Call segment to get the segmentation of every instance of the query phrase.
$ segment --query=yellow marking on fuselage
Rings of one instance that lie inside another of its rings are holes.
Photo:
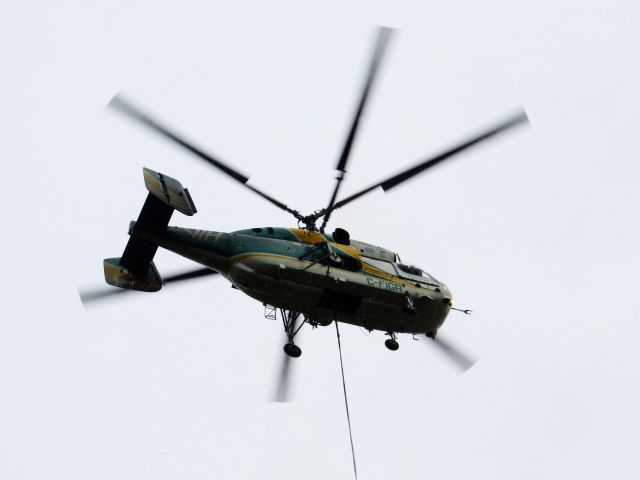
[[[291,228],[290,231],[299,239],[304,243],[315,245],[327,242],[332,246],[353,257],[359,260],[361,259],[361,255],[360,250],[354,247],[333,242],[328,241],[321,233],[303,229]]]
[[[408,285],[413,285],[398,277],[378,269],[370,265],[363,262],[363,271],[370,273],[383,278],[390,281],[401,284],[406,287]]]
[[[315,245],[321,243],[323,243],[327,241],[325,237],[321,233],[314,231],[302,229],[295,228],[291,228],[290,231],[298,238],[304,243]]]
[[[332,246],[355,258],[359,260],[361,259],[361,255],[359,249],[358,249],[354,247],[336,243],[330,242]]]

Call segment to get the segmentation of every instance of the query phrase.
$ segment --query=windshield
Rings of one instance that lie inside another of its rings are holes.
[[[407,264],[401,263],[396,264],[400,276],[404,278],[434,285],[439,284],[436,280],[427,273],[421,269],[415,266]]]
[[[417,276],[425,276],[423,270],[415,266],[401,263],[396,264],[398,267],[402,272],[411,274]]]

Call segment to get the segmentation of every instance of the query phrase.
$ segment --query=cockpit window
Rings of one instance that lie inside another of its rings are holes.
[[[438,286],[438,281],[421,269],[415,266],[410,265],[401,263],[395,263],[401,277],[406,279],[423,283],[434,286]]]
[[[392,275],[396,275],[396,272],[392,264],[392,263],[380,260],[369,258],[363,258],[364,262],[384,272]]]
[[[403,263],[398,263],[397,266],[403,272],[418,276],[425,276],[423,271],[419,268],[411,265],[401,264]]]

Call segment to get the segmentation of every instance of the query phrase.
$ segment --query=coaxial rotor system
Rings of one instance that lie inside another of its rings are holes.
[[[305,215],[249,183],[249,177],[195,144],[154,118],[120,94],[113,97],[108,106],[157,133],[186,150],[261,197],[273,205],[293,215],[300,225],[309,230],[324,232],[333,212],[349,204],[355,200],[379,188],[386,192],[430,169],[481,143],[486,141],[519,125],[528,123],[527,115],[522,109],[435,155],[422,160],[416,164],[396,174],[390,176],[345,198],[338,200],[338,196],[347,171],[347,166],[369,98],[393,32],[389,27],[378,27],[376,42],[370,61],[361,94],[342,149],[335,168],[337,172],[336,182],[327,205],[309,214]]]

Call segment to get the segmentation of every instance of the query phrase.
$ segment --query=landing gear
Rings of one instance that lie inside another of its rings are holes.
[[[399,346],[395,333],[391,332],[386,333],[391,337],[385,341],[385,345],[389,350],[394,351],[398,350]]]
[[[290,342],[290,343],[285,344],[283,349],[286,354],[291,357],[296,358],[300,357],[302,352],[300,348],[296,345],[294,343]]]
[[[406,301],[405,305],[402,308],[403,310],[406,314],[411,315],[415,314],[417,310],[414,304],[413,300],[409,294],[407,293],[406,298],[405,296]]]
[[[426,333],[426,336],[432,339],[435,339],[437,334],[437,330],[436,330]]]
[[[298,312],[288,310],[280,309],[282,319],[285,332],[287,336],[287,342],[283,348],[284,351],[289,357],[296,358],[300,357],[302,352],[300,348],[294,342],[294,338],[302,327],[308,320],[306,316],[299,326],[296,326],[297,321],[301,314]]]

